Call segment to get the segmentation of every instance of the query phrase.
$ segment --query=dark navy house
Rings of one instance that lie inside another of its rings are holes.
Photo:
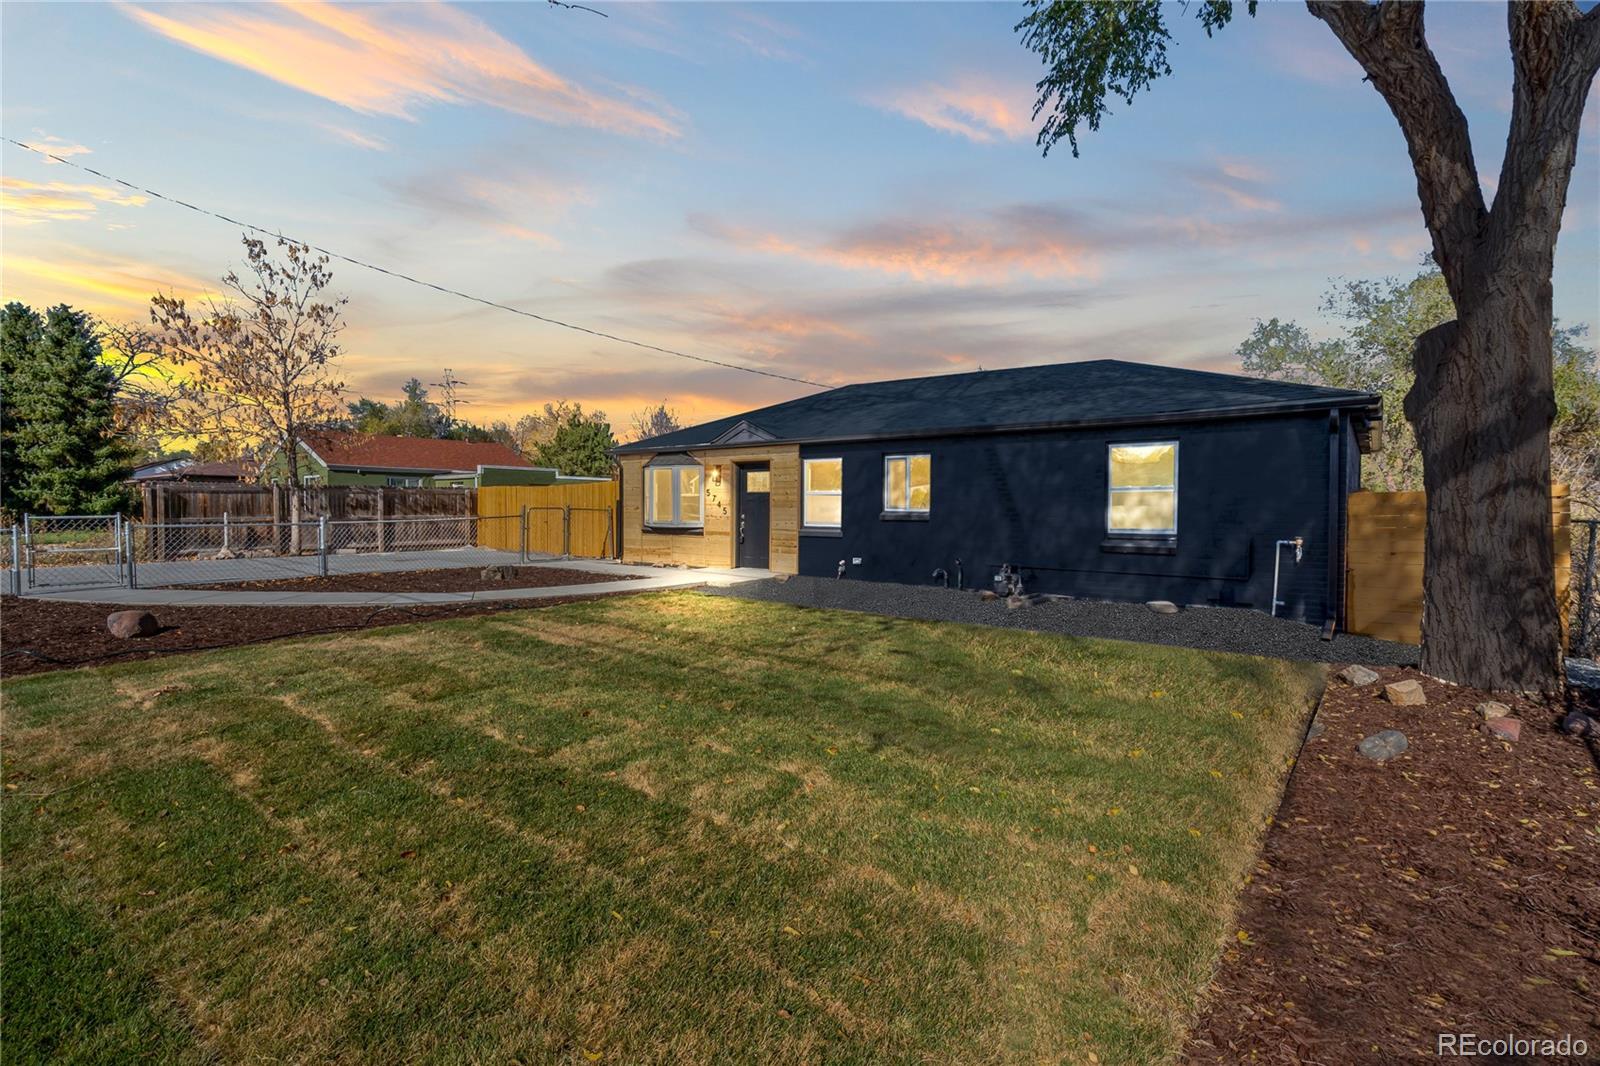
[[[1360,486],[1360,456],[1380,441],[1381,400],[1367,393],[1121,361],[1101,360],[851,385],[620,447],[625,560],[706,566],[747,566],[833,578],[992,588],[998,575],[1017,574],[1025,591],[1105,599],[1244,606],[1271,611],[1276,575],[1280,614],[1317,624],[1341,622],[1345,497]]]

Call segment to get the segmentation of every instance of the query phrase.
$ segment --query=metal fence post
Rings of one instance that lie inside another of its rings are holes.
[[[10,544],[12,569],[11,582],[13,594],[20,597],[22,592],[22,562],[20,553],[21,539],[19,528],[14,524],[10,528]]]
[[[225,551],[231,551],[231,539],[230,516],[229,512],[225,509],[222,516],[222,549]]]
[[[572,511],[571,504],[563,506],[563,557],[569,557],[571,553],[571,517]]]
[[[324,577],[328,576],[328,562],[327,516],[325,514],[318,517],[318,545],[319,567],[320,576]]]
[[[31,515],[25,513],[23,517],[24,524],[22,541],[23,549],[26,554],[27,578],[27,584],[30,589],[34,586],[33,546],[31,522]]]
[[[126,549],[126,580],[128,588],[137,588],[137,579],[135,549],[136,544],[133,525],[130,523],[125,526],[124,530]]]
[[[519,562],[526,563],[528,559],[528,516],[529,510],[527,505],[523,505],[520,512],[519,533]]]

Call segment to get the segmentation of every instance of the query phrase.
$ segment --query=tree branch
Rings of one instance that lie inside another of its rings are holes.
[[[1488,213],[1484,205],[1466,120],[1424,35],[1424,3],[1383,0],[1374,7],[1363,0],[1307,0],[1310,13],[1326,23],[1363,70],[1389,106],[1405,136],[1415,172],[1423,215],[1433,241],[1435,258],[1459,307],[1465,300]]]
[[[1489,224],[1489,247],[1496,262],[1508,267],[1513,256],[1528,260],[1516,264],[1518,268],[1549,271],[1575,159],[1583,107],[1600,63],[1600,20],[1594,17],[1600,6],[1583,16],[1571,0],[1535,0],[1509,4],[1508,21],[1514,72],[1512,116],[1496,201]]]

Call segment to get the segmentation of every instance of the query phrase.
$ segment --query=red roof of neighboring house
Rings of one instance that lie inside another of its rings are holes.
[[[345,432],[325,432],[306,436],[305,443],[326,465],[337,467],[366,467],[393,470],[444,472],[449,471],[474,471],[481,465],[527,467],[534,465],[508,447],[499,443],[373,435]]]

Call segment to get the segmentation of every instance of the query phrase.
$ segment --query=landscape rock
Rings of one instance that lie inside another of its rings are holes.
[[[1519,740],[1522,723],[1519,719],[1501,717],[1487,720],[1481,727],[1487,736],[1514,742]]]
[[[509,565],[493,565],[483,568],[480,572],[480,579],[487,581],[499,581],[510,580],[515,577],[515,568]]]
[[[998,593],[989,589],[979,590],[978,596],[980,600],[987,601],[992,601],[999,598]]]
[[[1506,705],[1497,701],[1485,701],[1477,704],[1475,709],[1480,718],[1486,721],[1506,717],[1510,712],[1510,708]]]
[[[159,632],[160,626],[154,615],[146,611],[138,610],[124,610],[111,613],[106,619],[107,630],[114,636],[121,639],[152,636]]]
[[[1358,751],[1364,756],[1375,761],[1383,761],[1398,755],[1408,750],[1409,742],[1403,733],[1395,730],[1385,730],[1362,739],[1358,745]]]
[[[1017,595],[1012,595],[1006,598],[1007,608],[1013,610],[1030,606],[1031,602],[1028,597]]]
[[[1379,680],[1379,675],[1374,671],[1359,664],[1348,666],[1337,675],[1348,684],[1355,687],[1362,687],[1373,683]]]
[[[1567,713],[1562,722],[1562,728],[1565,733],[1578,737],[1590,737],[1600,735],[1600,724],[1591,716],[1580,710],[1572,710]]]
[[[1153,612],[1159,614],[1174,614],[1178,613],[1179,609],[1172,601],[1158,600],[1154,601],[1149,601],[1144,605]]]
[[[1413,679],[1408,679],[1390,683],[1384,686],[1385,697],[1390,703],[1401,706],[1410,706],[1425,705],[1426,697],[1421,683]]]

